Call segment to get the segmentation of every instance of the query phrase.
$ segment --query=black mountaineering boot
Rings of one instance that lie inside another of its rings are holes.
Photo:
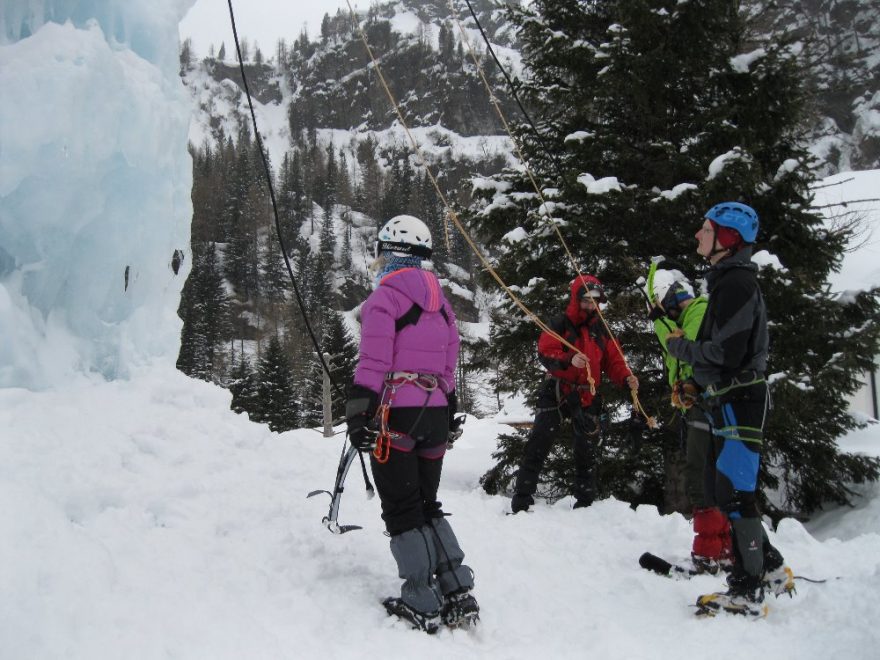
[[[717,592],[703,595],[698,598],[696,603],[698,616],[714,616],[720,612],[743,615],[749,618],[758,618],[767,617],[768,607],[764,602],[764,591],[761,577],[740,573],[735,570],[727,578],[728,590],[724,592]]]
[[[792,597],[796,592],[792,570],[784,564],[784,559],[777,549],[765,539],[764,546],[764,569],[763,584],[765,591],[772,593],[777,597],[784,594]]]
[[[382,602],[388,612],[410,623],[413,627],[431,634],[436,632],[440,624],[440,608],[443,603],[441,592],[434,576],[437,565],[437,557],[435,545],[432,541],[433,532],[429,526],[424,526],[391,536],[390,547],[394,558],[397,564],[399,576],[404,579],[399,598],[388,598]]]
[[[459,628],[469,628],[474,626],[479,620],[479,606],[470,589],[466,588],[462,588],[445,596],[445,601],[441,613],[442,622],[448,627]]]
[[[408,605],[400,598],[390,597],[383,601],[383,605],[390,616],[394,615],[407,622],[415,629],[421,630],[429,634],[435,634],[439,629],[441,622],[441,617],[439,612],[427,613],[422,613]]]
[[[521,511],[528,511],[529,509],[535,502],[531,495],[515,493],[511,501],[511,511],[515,514]]]

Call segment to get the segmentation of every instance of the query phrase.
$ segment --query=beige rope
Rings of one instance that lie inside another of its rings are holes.
[[[546,324],[523,303],[497,273],[468,233],[440,187],[418,144],[415,140],[404,118],[397,102],[385,79],[378,62],[367,40],[349,0],[346,0],[354,23],[375,69],[379,79],[390,101],[420,163],[426,172],[438,196],[446,209],[447,214],[484,267],[517,307],[533,322],[542,330],[576,353],[580,353],[579,349],[553,330]],[[595,382],[588,361],[586,368],[591,393],[595,394]]]
[[[491,102],[514,146],[518,158],[523,165],[529,179],[545,210],[547,210],[547,202],[517,141],[495,94],[485,74],[484,69],[476,52],[460,20],[452,0],[447,0],[450,11],[482,81],[488,93]],[[580,266],[570,249],[557,224],[548,214],[544,217],[554,230],[576,273],[582,284],[586,289],[586,282]],[[602,323],[618,350],[630,374],[634,373],[632,368],[623,350],[601,311],[596,303],[595,308]],[[656,420],[645,413],[637,394],[637,390],[632,390],[634,406],[645,416],[647,422],[652,429],[656,426]]]

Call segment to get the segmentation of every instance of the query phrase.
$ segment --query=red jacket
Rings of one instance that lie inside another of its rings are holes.
[[[610,337],[595,312],[588,317],[580,308],[578,295],[582,287],[581,278],[575,278],[571,285],[569,302],[564,316],[551,323],[551,328],[587,357],[591,373],[597,387],[601,380],[601,374],[606,374],[615,384],[623,386],[627,377],[631,374],[617,345]],[[578,369],[570,365],[574,353],[549,333],[543,331],[538,342],[539,359],[552,376],[560,379],[562,392],[567,395],[574,385],[581,385],[581,404],[585,407],[592,403],[593,397],[589,388],[588,372],[586,368]],[[584,275],[586,281],[601,284],[594,276]]]

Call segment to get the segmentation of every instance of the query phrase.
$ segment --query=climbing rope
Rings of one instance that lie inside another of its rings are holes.
[[[365,33],[349,0],[346,0],[354,25],[363,43],[380,82],[391,104],[420,164],[425,171],[449,218],[459,231],[472,251],[486,270],[504,291],[515,305],[534,323],[543,331],[576,353],[581,351],[546,324],[522,302],[498,274],[468,233],[440,187],[433,172],[411,132],[398,103],[385,78],[378,61],[370,46]],[[587,363],[587,377],[591,387],[591,392],[595,393],[595,380]]]
[[[491,102],[514,146],[518,158],[522,164],[544,210],[548,210],[547,201],[523,153],[487,77],[483,66],[460,20],[452,0],[447,0],[448,6],[458,29],[477,70]],[[543,215],[547,223],[552,227],[581,283],[586,288],[586,281],[580,266],[564,238],[557,223],[547,214]],[[594,306],[599,318],[612,341],[617,348],[630,374],[634,372],[617,338],[604,317],[598,304]],[[639,399],[637,390],[631,389],[633,405],[644,417],[650,428],[655,428],[657,421],[646,413]],[[499,67],[501,67],[478,20],[469,1],[465,0],[474,19],[477,23],[489,50]]]
[[[344,401],[345,394],[340,386],[335,381],[325,360],[318,341],[311,326],[300,291],[295,278],[283,238],[271,174],[262,139],[259,132],[251,95],[250,93],[238,36],[233,7],[232,0],[228,0],[230,18],[240,70],[252,121],[255,137],[263,164],[273,212],[276,232],[286,267],[305,326],[321,365],[337,395]],[[367,474],[364,457],[359,453],[363,476],[368,493],[372,495],[373,487]]]
[[[560,167],[556,154],[548,148],[546,137],[539,131],[529,114],[524,107],[519,97],[517,87],[512,80],[504,67],[499,60],[491,43],[478,17],[469,0],[464,0],[486,46],[487,51],[491,56],[496,65],[506,81],[513,97],[519,109],[526,121],[553,161],[557,171],[557,175],[561,180]],[[457,16],[453,7],[452,12],[453,16]]]

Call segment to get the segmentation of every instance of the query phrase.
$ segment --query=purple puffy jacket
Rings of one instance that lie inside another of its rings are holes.
[[[436,375],[438,379],[438,388],[432,392],[426,404],[426,392],[416,385],[408,383],[396,390],[391,407],[422,406],[434,407],[448,405],[445,394],[455,389],[455,371],[460,341],[452,309],[445,297],[435,274],[418,268],[406,268],[387,274],[364,303],[361,312],[361,336],[358,363],[353,382],[382,395],[387,373],[402,371]],[[414,303],[423,310],[416,325],[409,324],[396,333],[395,322],[411,309]]]

